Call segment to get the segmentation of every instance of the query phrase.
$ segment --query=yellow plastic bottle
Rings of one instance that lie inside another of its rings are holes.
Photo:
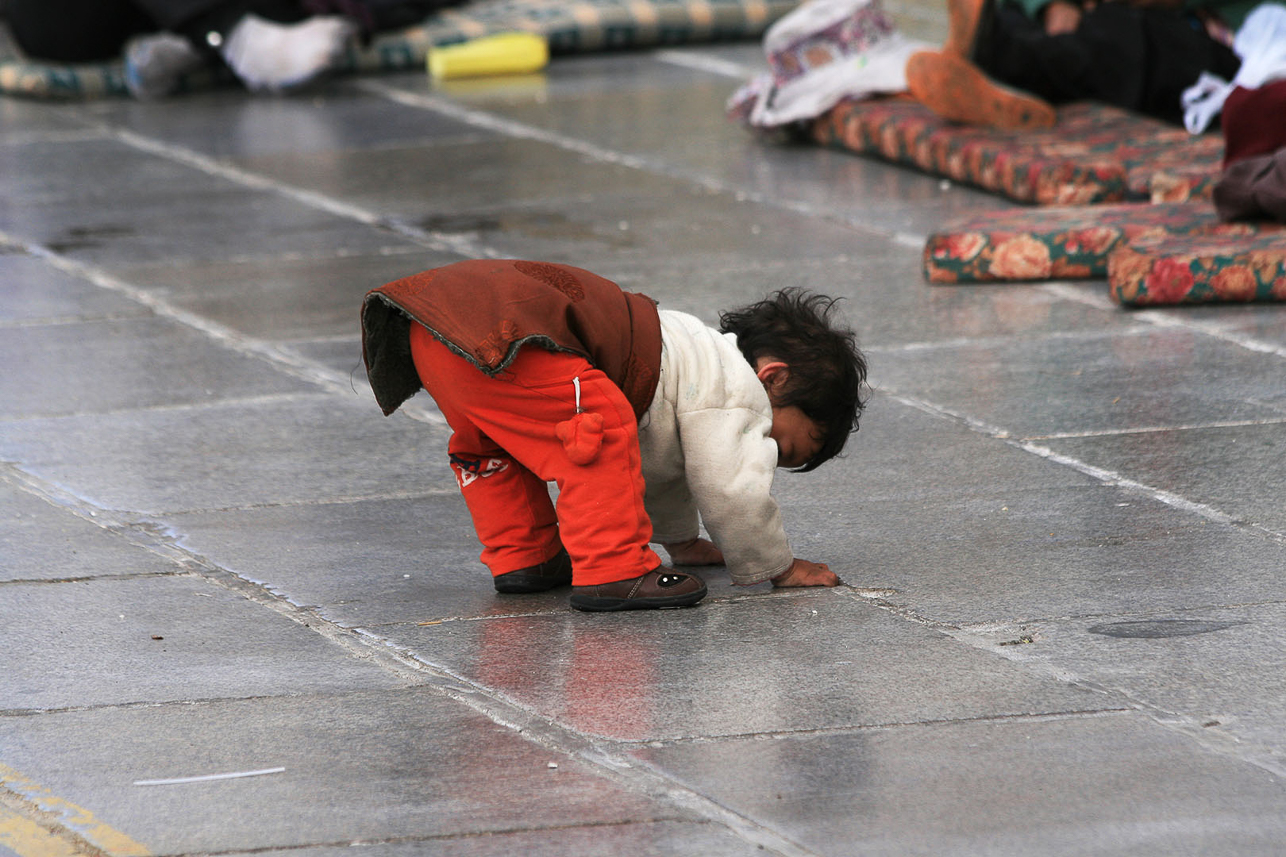
[[[430,49],[427,55],[427,65],[430,76],[438,80],[483,76],[527,74],[541,70],[547,65],[549,58],[548,44],[542,36],[526,32],[511,32],[498,34],[461,43]]]

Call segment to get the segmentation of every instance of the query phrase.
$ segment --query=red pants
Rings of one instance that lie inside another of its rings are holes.
[[[578,356],[525,346],[504,373],[491,378],[441,344],[421,325],[411,324],[411,355],[423,386],[434,399],[453,431],[447,450],[482,546],[481,559],[494,576],[545,562],[565,546],[572,560],[574,585],[593,585],[638,577],[662,564],[648,545],[653,531],[643,505],[644,490],[635,414],[624,394],[603,373]],[[571,462],[554,426],[576,414],[574,378],[579,378],[581,409],[603,416],[603,442],[597,458],[584,466]],[[559,488],[557,514],[546,483],[555,481]]]

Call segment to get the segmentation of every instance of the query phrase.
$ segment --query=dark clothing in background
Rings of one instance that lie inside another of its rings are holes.
[[[119,57],[126,42],[133,36],[165,30],[184,37],[201,49],[212,51],[219,41],[211,42],[209,33],[225,36],[244,15],[251,13],[278,23],[294,23],[318,14],[344,14],[357,20],[366,34],[409,24],[424,18],[434,9],[453,4],[459,0],[7,0],[9,23],[17,44],[29,57],[58,62],[97,62]]]
[[[1015,2],[998,6],[984,37],[979,40],[975,62],[995,80],[1039,96],[1055,105],[1077,100],[1097,100],[1182,125],[1181,93],[1205,71],[1231,80],[1241,63],[1231,48],[1211,38],[1199,18],[1192,13],[1135,7],[1118,2],[1104,2],[1085,12],[1075,33],[1051,36]]]
[[[1273,220],[1286,223],[1286,147],[1269,154],[1258,155],[1242,159],[1229,166],[1213,189],[1213,197],[1217,213],[1222,221],[1248,220],[1253,221]]]
[[[206,36],[209,32],[226,33],[245,14],[252,12],[270,20],[286,23],[302,20],[307,15],[297,0],[9,0],[9,23],[18,46],[30,57],[59,62],[89,62],[109,60],[119,56],[126,41],[136,35],[166,30],[185,37],[201,47],[209,47]]]

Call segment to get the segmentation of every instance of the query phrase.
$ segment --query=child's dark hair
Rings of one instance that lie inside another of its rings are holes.
[[[793,288],[779,290],[760,302],[720,314],[720,331],[736,335],[738,347],[753,367],[760,357],[774,357],[788,364],[790,375],[785,389],[773,404],[778,407],[796,406],[822,429],[823,439],[819,453],[794,472],[809,472],[842,452],[849,435],[857,431],[864,404],[863,391],[868,368],[851,329],[833,325],[831,319],[838,299]]]

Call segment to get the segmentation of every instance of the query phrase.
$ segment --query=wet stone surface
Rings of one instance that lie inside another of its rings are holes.
[[[1123,312],[1097,282],[943,287],[922,281],[922,240],[952,217],[1014,204],[878,160],[752,135],[723,116],[725,98],[764,63],[761,45],[749,42],[558,57],[542,75],[430,84],[422,73],[338,78],[291,97],[256,97],[232,87],[157,101],[0,102],[0,677],[0,853],[13,851],[3,829],[30,831],[39,853],[336,855],[358,846],[372,855],[959,855],[1268,855],[1283,842],[1286,508],[1285,316],[1271,304]],[[715,326],[720,312],[792,285],[832,295],[870,359],[871,400],[843,457],[809,474],[780,473],[774,488],[796,556],[829,564],[845,585],[825,592],[734,586],[726,569],[702,569],[710,596],[694,609],[589,616],[569,608],[567,587],[524,597],[496,594],[445,453],[451,430],[424,395],[382,418],[362,371],[358,309],[366,289],[465,256],[529,256],[586,267]],[[942,7],[913,0],[889,6],[918,36],[943,39]]]

